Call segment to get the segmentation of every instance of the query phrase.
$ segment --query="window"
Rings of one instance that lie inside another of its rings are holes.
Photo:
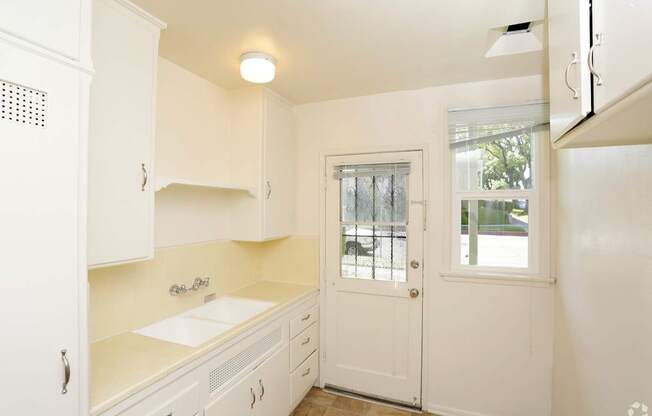
[[[450,144],[453,162],[453,236],[452,267],[476,270],[513,270],[519,272],[535,272],[538,265],[540,238],[539,227],[541,223],[539,170],[536,162],[542,134],[547,123],[547,106],[540,103],[519,106],[466,110],[450,110],[449,115]]]
[[[390,164],[348,165],[336,167],[335,177],[339,179],[340,183],[341,274],[343,278],[405,282],[407,278],[406,270],[407,254],[407,211],[409,162]]]

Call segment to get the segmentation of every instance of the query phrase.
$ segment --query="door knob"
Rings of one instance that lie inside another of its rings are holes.
[[[409,290],[409,294],[411,298],[417,298],[419,295],[419,290],[415,288],[413,288]]]
[[[420,264],[418,260],[411,260],[410,265],[413,269],[416,269],[420,267]]]

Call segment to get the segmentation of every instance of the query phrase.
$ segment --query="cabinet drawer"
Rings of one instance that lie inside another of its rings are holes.
[[[310,356],[319,346],[319,327],[318,323],[314,323],[291,341],[290,348],[290,370],[294,370]]]
[[[134,406],[119,414],[119,416],[194,416],[200,411],[199,402],[199,385],[197,381],[188,381],[180,380],[165,387]]]
[[[319,364],[318,359],[319,355],[319,351],[317,350],[302,364],[291,374],[291,386],[292,408],[294,408],[305,396],[316,381],[318,376]]]
[[[296,316],[291,319],[290,326],[290,336],[292,339],[303,332],[307,328],[314,323],[318,321],[319,315],[319,304],[312,306]]]

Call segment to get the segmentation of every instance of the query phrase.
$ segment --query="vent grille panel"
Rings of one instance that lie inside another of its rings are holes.
[[[282,331],[279,327],[278,329],[266,336],[238,354],[211,371],[209,375],[209,387],[210,393],[214,392],[230,381],[249,365],[254,362],[276,346],[281,341],[282,335]]]
[[[46,128],[46,115],[47,93],[34,89],[4,80],[0,80],[0,120],[3,120],[42,128]]]

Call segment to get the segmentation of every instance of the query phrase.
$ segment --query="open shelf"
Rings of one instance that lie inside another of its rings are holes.
[[[230,184],[201,181],[191,179],[172,177],[157,177],[155,191],[159,191],[173,185],[197,187],[244,192],[248,193],[250,196],[255,197],[255,188],[246,187]]]

